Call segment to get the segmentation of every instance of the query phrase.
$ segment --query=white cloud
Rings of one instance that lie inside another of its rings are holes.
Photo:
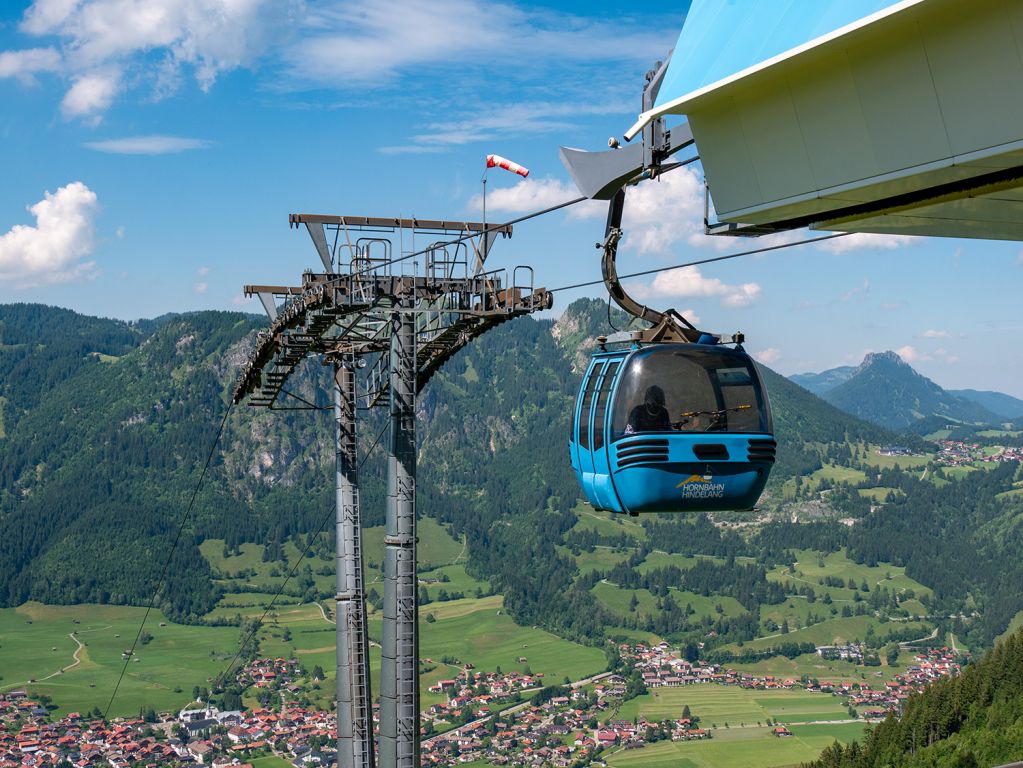
[[[487,212],[514,214],[547,208],[580,197],[579,193],[573,184],[549,177],[541,179],[526,178],[509,187],[497,187],[492,183],[488,185],[486,204]],[[587,218],[594,215],[598,216],[606,214],[606,203],[598,201],[585,201],[567,209],[573,216]],[[470,202],[470,207],[474,210],[482,210],[482,195],[477,195]]]
[[[678,313],[681,315],[687,320],[691,323],[697,326],[701,323],[701,318],[693,309],[689,308],[681,311]]]
[[[816,246],[819,250],[834,254],[841,254],[857,250],[890,250],[918,243],[920,238],[910,236],[866,233],[852,233],[845,236],[832,239],[820,243]]]
[[[125,236],[125,228],[123,225],[116,228],[115,234],[118,239],[123,239]]]
[[[707,238],[703,235],[703,184],[701,175],[695,170],[687,167],[667,173],[655,181],[641,184],[627,191],[623,220],[624,239],[623,245],[640,253],[670,253],[675,244],[682,242],[692,245],[698,245]]]
[[[92,254],[94,246],[94,218],[98,209],[97,195],[79,180],[59,188],[55,193],[46,192],[44,199],[29,207],[29,211],[36,219],[36,226],[16,225],[0,237],[0,277],[20,287],[31,287],[65,281],[88,275],[93,271],[94,263],[81,261]]]
[[[754,352],[753,357],[758,361],[766,365],[772,365],[782,358],[782,354],[779,349],[771,347],[759,352]]]
[[[703,234],[703,181],[699,172],[690,168],[681,168],[665,174],[655,182],[646,182],[628,190],[624,209],[622,249],[640,253],[670,254],[675,246],[681,243],[694,246],[711,244],[727,248],[733,244],[724,238],[711,238]],[[544,208],[579,196],[579,192],[572,183],[549,178],[540,180],[525,179],[510,187],[488,190],[487,211],[518,213]],[[570,215],[579,218],[603,218],[607,212],[607,203],[599,201],[589,201],[569,208]],[[481,198],[477,195],[470,204],[479,210]]]
[[[0,79],[13,77],[30,84],[34,79],[33,75],[40,72],[55,72],[61,69],[61,56],[54,48],[34,48],[30,49],[11,51],[0,51]]]
[[[285,34],[289,26],[281,24],[295,4],[261,0],[35,0],[24,14],[20,29],[29,35],[57,37],[62,47],[64,72],[74,73],[73,84],[61,106],[68,117],[95,116],[109,108],[122,83],[150,85],[155,96],[162,96],[176,89],[186,68],[204,91],[224,72],[251,63],[268,45],[269,33]],[[52,66],[52,57],[44,62]]]
[[[482,0],[395,0],[386,4],[349,1],[311,5],[302,20],[302,32],[285,53],[291,76],[315,84],[341,85],[346,88],[393,78],[399,74],[426,68],[474,66],[508,73],[555,61],[648,61],[651,51],[662,51],[673,37],[668,29],[652,31],[626,21],[596,21],[564,13]]]
[[[687,297],[718,298],[723,305],[730,307],[742,307],[753,303],[761,294],[761,286],[756,283],[746,283],[739,285],[729,285],[717,278],[705,278],[696,265],[674,269],[660,273],[648,287],[635,291],[636,295],[642,297]]]
[[[627,102],[604,96],[599,101],[588,98],[584,100],[563,99],[558,101],[544,100],[521,100],[508,104],[492,104],[482,113],[478,110],[457,115],[452,119],[430,122],[419,128],[420,132],[411,136],[407,144],[380,148],[380,152],[387,154],[439,152],[451,147],[475,142],[496,141],[515,136],[537,136],[545,133],[570,130],[578,119],[584,116],[628,113],[631,105]]]
[[[932,359],[929,355],[920,352],[914,347],[910,345],[906,345],[895,350],[896,353],[907,363],[912,363],[922,361],[927,361]]]
[[[101,152],[119,154],[157,155],[175,153],[208,147],[210,143],[204,140],[191,138],[161,135],[146,135],[104,140],[84,143],[86,147]]]
[[[1021,251],[1017,254],[1016,263],[1018,265],[1023,266],[1023,251]]]
[[[209,287],[207,282],[201,281],[194,284],[193,289],[195,293],[201,295],[206,293]]]
[[[204,276],[210,273],[210,268],[207,266],[202,266],[197,269],[197,274],[200,276]]]
[[[96,73],[83,76],[75,81],[64,97],[61,103],[61,110],[66,117],[90,117],[106,111],[112,103],[118,91],[119,85],[119,75],[108,73]]]
[[[120,93],[147,88],[154,98],[166,97],[191,76],[202,90],[208,90],[222,74],[241,67],[262,68],[271,87],[281,90],[330,87],[350,92],[370,84],[378,88],[406,76],[443,73],[478,88],[481,76],[489,78],[487,87],[559,72],[558,103],[564,103],[571,65],[583,63],[649,62],[651,51],[664,51],[673,41],[671,26],[618,17],[601,20],[530,6],[484,0],[393,0],[387,3],[348,0],[35,0],[24,13],[19,30],[31,36],[56,38],[56,46],[44,54],[9,51],[1,63],[27,77],[34,71],[60,71],[74,81],[102,73],[122,86]],[[86,101],[92,109],[74,111],[82,95],[67,100],[66,115],[92,117],[104,111],[99,100]],[[456,125],[448,130],[433,128],[434,146],[462,142]],[[430,100],[434,95],[403,91],[401,97]],[[409,151],[423,142],[415,140],[391,152]],[[580,88],[595,92],[592,72]],[[465,126],[463,135],[478,133],[480,127]]]

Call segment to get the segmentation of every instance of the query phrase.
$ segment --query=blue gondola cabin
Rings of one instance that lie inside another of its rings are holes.
[[[757,503],[775,459],[776,446],[768,397],[753,360],[744,351],[713,344],[657,344],[616,351],[602,351],[594,354],[582,383],[577,400],[570,443],[571,460],[586,499],[596,508],[619,513],[749,510]]]

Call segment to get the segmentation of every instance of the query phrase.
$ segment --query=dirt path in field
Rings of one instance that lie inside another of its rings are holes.
[[[3,686],[3,689],[17,687],[23,685],[42,682],[48,680],[64,673],[81,664],[81,660],[79,655],[85,646],[77,637],[75,631],[67,635],[76,643],[76,649],[73,654],[73,662],[46,676]],[[112,628],[112,624],[106,626],[84,631],[82,633],[94,632]]]
[[[924,637],[918,638],[913,640],[900,642],[898,646],[903,647],[910,646],[916,643],[926,640],[936,638],[938,633],[938,629],[936,627],[930,634]]]
[[[57,676],[77,666],[81,663],[79,656],[80,651],[86,646],[75,636],[75,633],[69,633],[69,637],[75,642],[77,647],[73,654],[73,663],[64,667],[53,673],[44,677],[37,679],[37,682],[42,682]]]
[[[327,616],[322,604],[318,600],[316,604],[320,611],[323,620],[332,625],[336,625],[336,620],[332,620]],[[379,643],[378,643],[369,638],[368,642],[371,647],[380,647]],[[299,653],[304,652],[299,650]],[[306,652],[312,652],[310,651],[303,651]]]
[[[467,548],[467,536],[463,532],[462,541],[462,549],[456,557],[449,565],[454,565],[461,561],[466,552]]]

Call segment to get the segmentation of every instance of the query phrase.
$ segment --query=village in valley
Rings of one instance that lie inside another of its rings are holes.
[[[939,454],[937,460],[938,465],[955,467],[970,466],[975,462],[994,463],[1003,463],[1023,461],[1023,447],[1017,446],[1005,446],[987,447],[979,443],[959,440],[941,440],[939,444]]]
[[[422,764],[440,766],[479,761],[494,765],[549,766],[597,765],[620,750],[640,749],[651,742],[713,739],[723,724],[707,722],[698,710],[683,704],[673,716],[658,720],[620,714],[627,700],[663,689],[693,686],[724,686],[767,691],[794,691],[841,698],[852,720],[876,720],[900,711],[903,701],[932,681],[960,673],[960,656],[946,647],[917,651],[904,671],[879,682],[757,675],[698,660],[688,662],[679,650],[665,644],[619,644],[617,670],[554,686],[540,674],[475,670],[469,663],[455,677],[437,682],[432,692],[447,695],[447,702],[431,705],[423,714]],[[205,704],[173,713],[147,712],[138,717],[104,721],[97,710],[90,714],[71,713],[51,721],[46,704],[19,690],[0,694],[0,768],[173,766],[194,765],[243,768],[272,755],[297,767],[335,764],[336,723],[334,715],[297,702],[309,675],[295,659],[256,659],[239,670],[236,681],[268,705],[226,712]],[[818,647],[820,658],[855,657],[861,646]],[[792,734],[787,724],[767,721],[773,736],[783,740]]]

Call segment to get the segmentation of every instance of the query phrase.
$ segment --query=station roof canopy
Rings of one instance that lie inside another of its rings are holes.
[[[736,0],[693,0],[656,102],[626,134],[630,139],[647,121],[660,114],[687,115],[719,220],[761,232],[808,226],[819,229],[1023,240],[1023,29],[1023,3],[1015,0]]]

